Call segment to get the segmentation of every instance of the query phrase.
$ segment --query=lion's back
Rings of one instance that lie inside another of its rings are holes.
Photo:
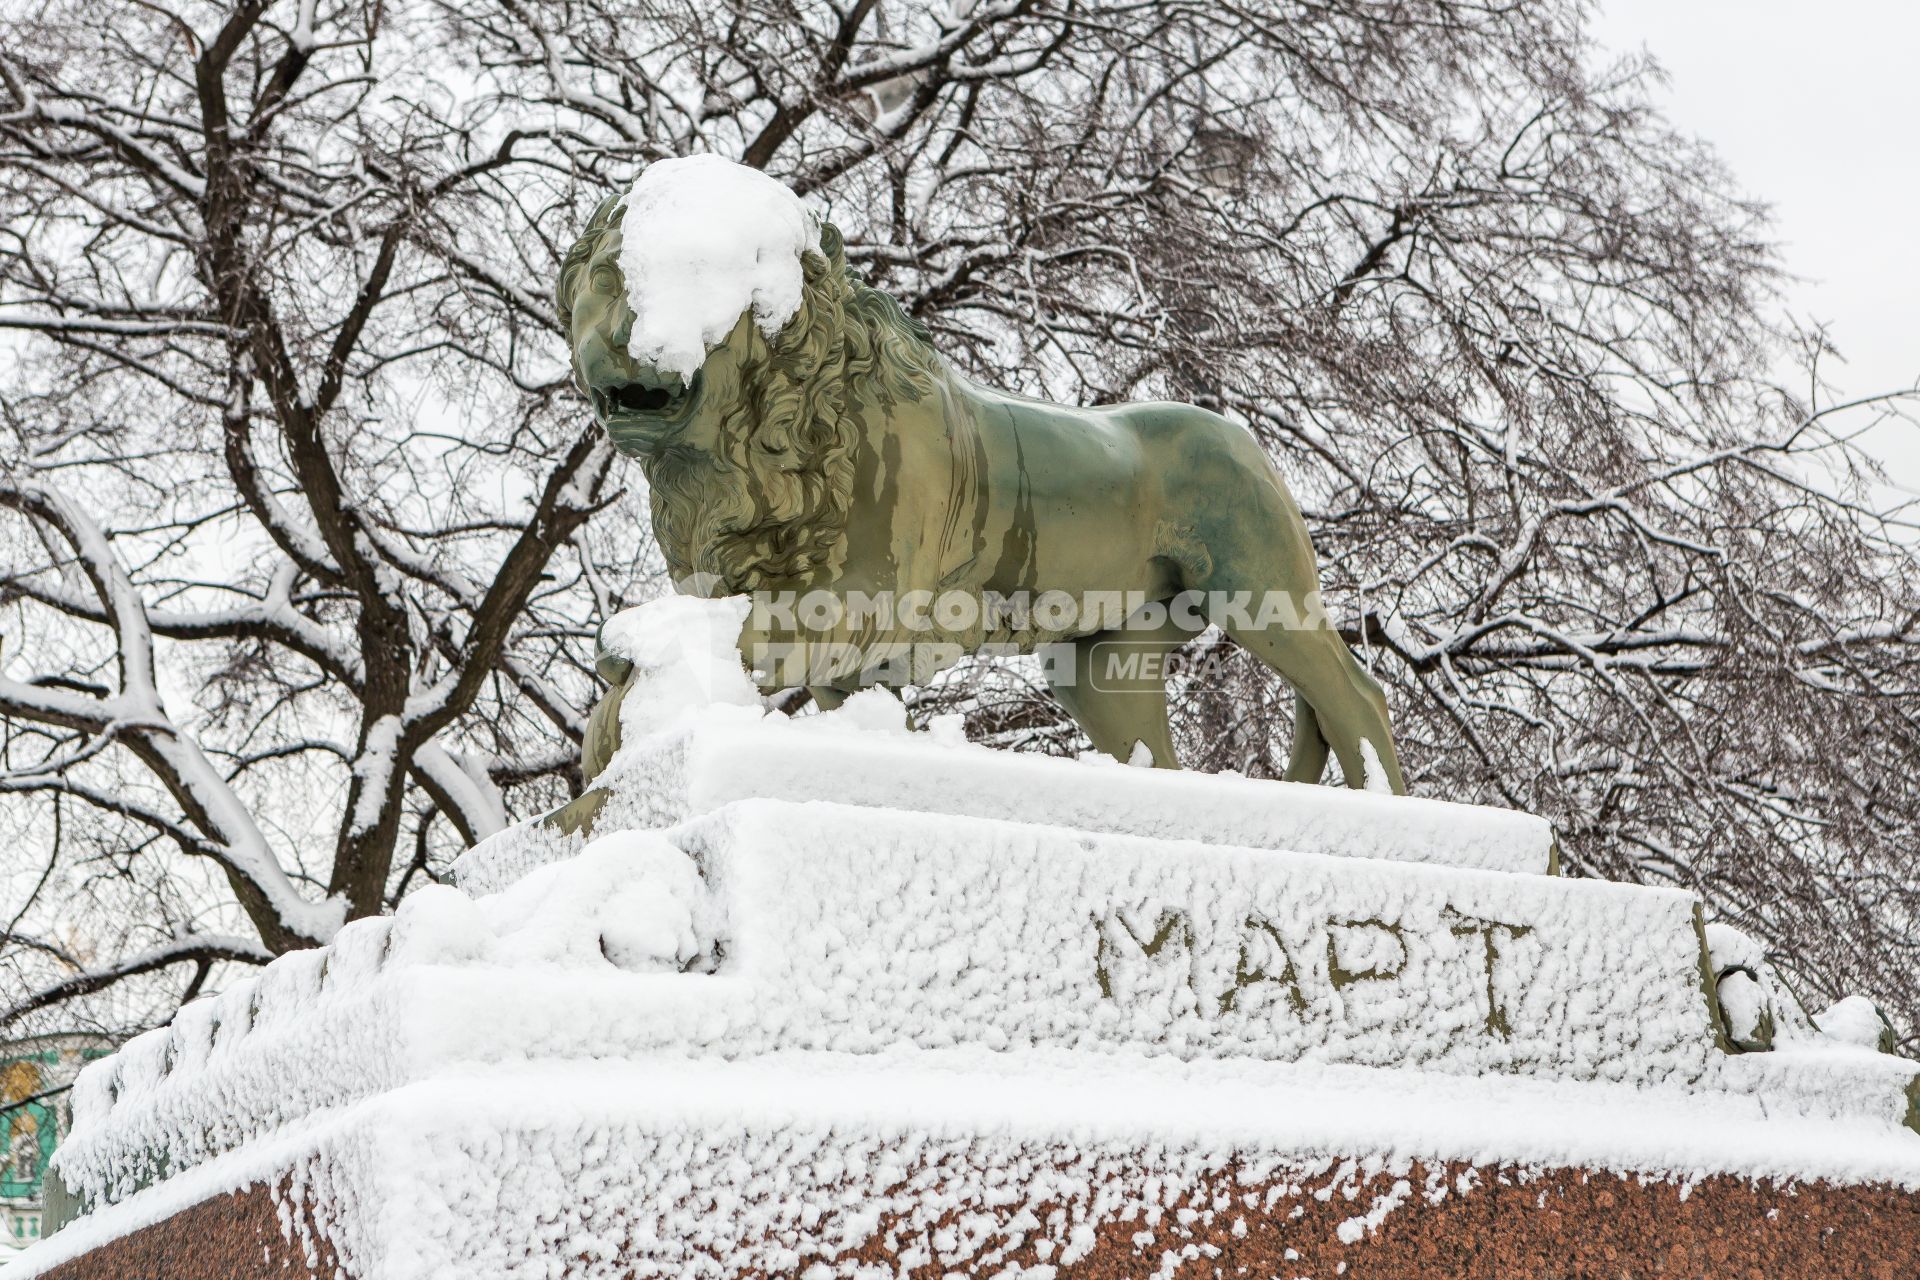
[[[1223,497],[1250,483],[1264,488],[1278,482],[1278,476],[1269,457],[1247,429],[1203,407],[1179,402],[1133,402],[1102,410],[1137,440],[1146,467],[1170,483],[1194,485]]]
[[[1221,503],[1291,504],[1275,467],[1248,430],[1205,408],[1178,402],[1137,402],[1095,407],[1076,407],[989,393],[976,400],[988,417],[1003,418],[1007,454],[999,462],[1036,496],[1068,503],[1105,503],[1167,515]]]

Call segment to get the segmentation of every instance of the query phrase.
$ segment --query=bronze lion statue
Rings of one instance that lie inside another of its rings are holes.
[[[639,461],[650,487],[652,528],[675,580],[703,594],[803,598],[811,593],[909,603],[836,619],[831,645],[813,634],[804,680],[756,670],[765,693],[805,683],[827,708],[864,682],[920,681],[966,652],[1055,649],[1049,677],[1061,702],[1100,751],[1174,768],[1162,663],[1210,620],[1287,681],[1296,693],[1296,728],[1286,778],[1320,781],[1330,747],[1349,785],[1405,792],[1383,692],[1320,612],[1316,560],[1301,513],[1269,457],[1247,431],[1213,412],[1176,402],[1075,408],[999,392],[957,373],[934,351],[925,328],[848,268],[840,232],[826,222],[799,258],[799,306],[771,336],[746,308],[690,376],[651,366],[629,352],[635,317],[622,272],[621,197],[602,202],[564,259],[555,291],[578,382],[616,448]],[[588,777],[599,771],[617,740],[619,663],[601,666],[617,685],[596,714],[584,755]],[[742,636],[741,649],[782,639],[778,620]],[[1019,608],[1017,604],[1100,600],[1100,609]],[[999,607],[961,608],[969,598]]]

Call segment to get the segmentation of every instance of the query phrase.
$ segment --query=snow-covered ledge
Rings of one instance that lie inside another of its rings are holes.
[[[738,639],[750,613],[746,598],[671,597],[625,611],[606,623],[602,649],[633,666],[619,713],[622,745],[594,786],[606,795],[594,819],[594,831],[660,829],[745,799],[830,800],[841,804],[1003,820],[1150,838],[1536,874],[1555,870],[1554,835],[1545,819],[1511,810],[1276,781],[1129,767],[1093,752],[1077,760],[996,750],[967,742],[958,717],[938,717],[914,730],[898,698],[885,688],[863,689],[834,710],[795,718],[767,710],[742,665]],[[571,856],[584,841],[530,822],[477,844],[454,867],[456,881],[471,893],[496,892],[535,867]]]

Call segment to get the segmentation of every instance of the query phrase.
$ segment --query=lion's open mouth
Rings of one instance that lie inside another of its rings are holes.
[[[617,389],[612,396],[614,403],[624,410],[632,412],[655,412],[668,406],[673,398],[665,389],[648,388],[635,385],[629,385]]]
[[[616,448],[630,456],[650,457],[666,447],[683,429],[700,395],[701,375],[697,370],[689,383],[680,383],[677,378],[667,387],[650,386],[640,381],[589,388],[596,418]]]
[[[657,413],[669,406],[673,398],[666,390],[630,385],[609,389],[595,389],[591,392],[597,414],[604,419],[618,413]]]
[[[603,420],[619,415],[659,415],[673,409],[689,395],[691,389],[684,387],[672,389],[649,386],[636,382],[616,386],[591,389],[591,395],[597,415]]]

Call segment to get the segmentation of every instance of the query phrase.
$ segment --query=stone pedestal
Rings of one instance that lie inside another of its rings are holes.
[[[375,1277],[878,1276],[882,1275],[1416,1277],[1909,1277],[1920,1242],[1920,1201],[1903,1188],[1903,1152],[1857,1128],[1845,1180],[1698,1172],[1702,1161],[1784,1171],[1827,1147],[1819,1123],[1774,1121],[1720,1102],[1695,1109],[1616,1088],[1388,1086],[1357,1072],[1106,1064],[1077,1079],[1056,1062],[1009,1074],[981,1061],[903,1064],[778,1055],[749,1064],[682,1063],[455,1073],[403,1088],[177,1177],[71,1228],[90,1249],[47,1259],[49,1280],[256,1280],[293,1275]],[[1694,1171],[1648,1173],[1684,1154]],[[1706,1145],[1720,1126],[1735,1130],[1716,1150]]]
[[[88,1212],[6,1275],[15,1278],[333,1276],[374,1279],[833,1276],[1909,1276],[1920,1253],[1920,1137],[1908,1126],[1920,1065],[1789,1027],[1772,1053],[1730,1053],[1695,902],[1683,892],[1563,879],[1551,870],[1551,832],[1523,815],[1298,787],[999,756],[928,735],[777,721],[726,711],[628,746],[612,771],[595,841],[525,827],[470,853],[460,881],[413,895],[395,918],[350,924],[328,949],[289,956],[86,1073],[59,1166]]]
[[[1349,1277],[1353,1280],[1451,1280],[1523,1277],[1847,1277],[1851,1280],[1907,1280],[1920,1244],[1920,1200],[1903,1190],[1804,1183],[1786,1187],[1720,1175],[1686,1181],[1581,1169],[1414,1162],[1387,1168],[1312,1163],[1294,1172],[1248,1178],[1241,1167],[1206,1170],[1185,1185],[1171,1187],[1159,1165],[1110,1158],[1101,1189],[1126,1210],[1096,1223],[1072,1221],[1073,1203],[1046,1194],[961,1197],[955,1191],[1005,1167],[955,1169],[910,1208],[892,1197],[875,1217],[791,1227],[769,1242],[728,1258],[696,1238],[646,1238],[614,1214],[612,1245],[557,1258],[580,1231],[559,1219],[527,1232],[501,1232],[458,1261],[409,1259],[410,1275],[511,1276],[560,1273],[638,1276],[899,1274],[1112,1277]],[[314,1217],[335,1208],[313,1205],[284,1180],[215,1195],[41,1273],[51,1280],[283,1280],[290,1275],[389,1275],[377,1257],[346,1267]],[[1055,1218],[1065,1225],[1064,1244],[1046,1229]],[[687,1181],[698,1187],[702,1168],[691,1167]]]

